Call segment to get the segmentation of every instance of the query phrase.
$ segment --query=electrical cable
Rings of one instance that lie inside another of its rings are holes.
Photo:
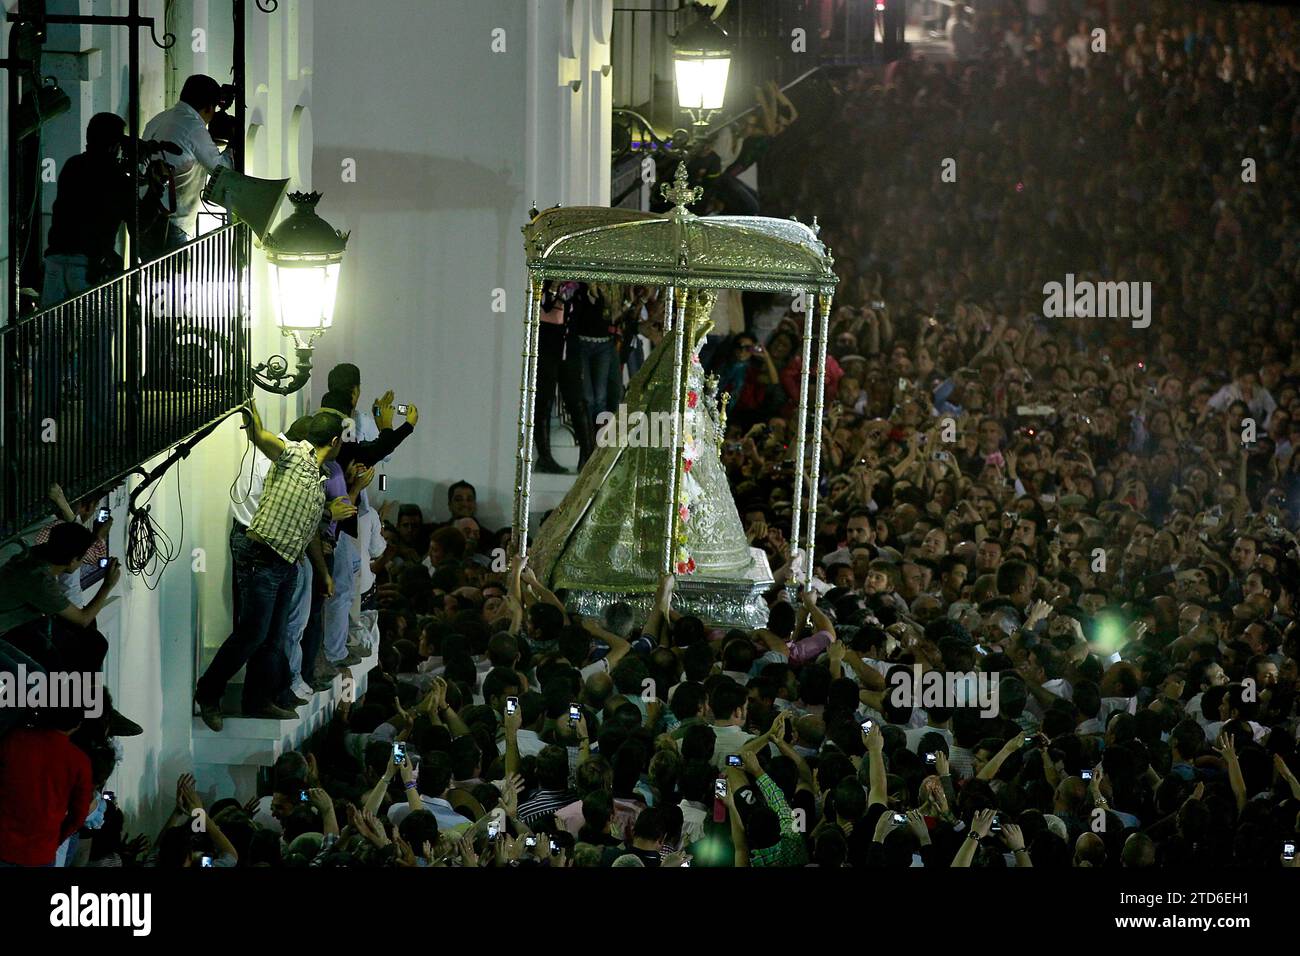
[[[243,475],[244,462],[248,458],[248,454],[252,447],[251,439],[249,439],[242,455],[236,475],[231,484],[228,492],[230,500],[236,504],[245,504],[249,499],[248,494],[241,498],[236,496],[236,487]],[[250,466],[248,490],[251,494],[251,487],[256,465],[255,459],[251,468]]]
[[[150,513],[150,503],[156,488],[151,491],[149,499],[142,508],[133,513],[128,529],[125,562],[128,571],[141,576],[147,588],[155,591],[165,567],[180,555],[180,545],[184,537],[184,510],[179,466],[176,472],[176,487],[181,526],[178,538],[174,541],[162,526],[156,523]]]

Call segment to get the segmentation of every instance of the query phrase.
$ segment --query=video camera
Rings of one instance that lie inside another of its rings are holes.
[[[229,113],[235,102],[237,91],[235,86],[231,84],[222,84],[217,107],[217,112],[209,124],[208,129],[213,141],[228,143],[236,139],[240,132],[236,118]]]

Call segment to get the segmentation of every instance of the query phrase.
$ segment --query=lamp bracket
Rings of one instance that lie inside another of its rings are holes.
[[[310,343],[321,334],[321,330],[313,330],[304,344],[300,337],[297,330],[281,330],[286,336],[291,335],[295,341],[296,370],[290,376],[288,360],[284,356],[277,354],[270,357],[264,362],[254,366],[251,372],[254,384],[269,392],[281,395],[290,395],[300,390],[309,382],[311,376],[313,347]]]

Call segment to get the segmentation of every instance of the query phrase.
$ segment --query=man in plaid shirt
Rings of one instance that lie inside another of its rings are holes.
[[[727,767],[725,773],[729,790],[724,800],[728,808],[736,866],[769,867],[800,867],[809,862],[803,838],[796,828],[793,814],[779,786],[763,769],[753,746],[746,745],[740,753],[745,772],[736,767]],[[754,804],[742,817],[735,804],[735,793],[749,783],[746,773],[755,780],[765,805]],[[766,741],[766,736],[756,739]]]
[[[265,429],[252,402],[242,411],[251,442],[273,462],[247,533],[231,542],[241,607],[233,630],[197,684],[195,698],[203,721],[214,731],[222,730],[221,698],[230,679],[247,664],[241,710],[243,716],[292,720],[290,677],[281,639],[290,610],[298,562],[310,545],[315,544],[318,526],[326,512],[323,466],[337,456],[345,423],[337,415],[321,412],[311,418],[305,441],[285,441]],[[330,503],[330,513],[335,519],[355,514],[355,508],[345,496]]]

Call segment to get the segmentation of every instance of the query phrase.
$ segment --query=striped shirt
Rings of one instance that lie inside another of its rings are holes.
[[[545,820],[574,801],[576,795],[572,792],[539,789],[518,804],[518,816],[530,827],[541,821]]]
[[[314,448],[309,441],[285,442],[284,451],[267,474],[258,507],[249,527],[250,531],[289,563],[297,563],[317,529],[325,508],[324,476]]]

